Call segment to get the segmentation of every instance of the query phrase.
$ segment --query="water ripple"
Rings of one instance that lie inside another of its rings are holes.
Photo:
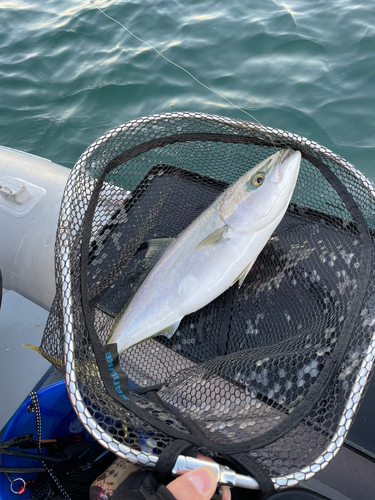
[[[248,119],[219,95],[202,86],[181,69],[173,66],[101,13],[97,6],[193,75],[205,85],[225,96],[236,105],[248,111],[264,124],[297,132],[327,146],[354,163],[375,181],[375,100],[373,92],[375,77],[375,19],[371,3],[356,5],[350,0],[315,0],[255,0],[251,2],[215,0],[181,2],[177,0],[134,0],[124,3],[117,0],[96,0],[95,4],[74,0],[48,2],[17,0],[11,3],[0,3],[0,130],[3,144],[47,157],[71,167],[79,155],[96,137],[117,124],[141,115],[170,110],[194,110]]]

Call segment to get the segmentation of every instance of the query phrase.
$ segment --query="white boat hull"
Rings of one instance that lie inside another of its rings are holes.
[[[4,288],[16,292],[47,310],[50,309],[55,293],[54,246],[59,212],[63,192],[70,170],[46,159],[27,154],[0,146],[0,206],[0,268],[2,272]],[[26,189],[21,189],[22,183]],[[13,194],[18,190],[18,194]]]

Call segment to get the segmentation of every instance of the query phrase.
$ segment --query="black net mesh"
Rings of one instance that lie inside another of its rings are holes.
[[[256,459],[283,486],[308,477],[325,465],[341,445],[352,420],[372,365],[374,350],[375,310],[375,272],[370,268],[374,242],[375,200],[373,185],[351,165],[332,152],[297,135],[237,120],[195,113],[176,113],[140,118],[107,132],[83,153],[71,173],[63,198],[56,244],[56,294],[40,349],[67,377],[69,392],[83,422],[106,447],[118,442],[130,446],[136,456],[139,451],[157,457],[174,439],[186,439],[213,456],[229,457],[241,451]],[[224,189],[259,162],[285,146],[302,152],[300,173],[289,209],[240,288],[236,285],[197,312],[185,317],[173,337],[158,336],[127,350],[120,356],[121,369],[128,375],[129,400],[117,391],[107,373],[103,346],[112,325],[146,273],[145,258],[151,239],[177,237]]]

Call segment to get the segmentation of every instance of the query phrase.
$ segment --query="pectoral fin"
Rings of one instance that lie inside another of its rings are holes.
[[[209,247],[214,245],[218,243],[222,238],[225,231],[227,230],[227,226],[226,225],[221,228],[216,230],[205,238],[196,246],[195,250],[199,250],[200,249]]]
[[[177,329],[179,325],[181,320],[178,320],[178,321],[159,332],[155,335],[163,335],[167,337],[169,339],[171,338]]]
[[[248,265],[242,272],[238,277],[232,284],[233,286],[238,280],[238,287],[240,288],[242,285],[247,275],[251,269],[255,261],[251,261]]]

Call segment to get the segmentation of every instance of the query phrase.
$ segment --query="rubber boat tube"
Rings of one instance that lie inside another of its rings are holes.
[[[0,146],[0,267],[2,274],[4,288],[18,293],[47,310],[50,309],[55,293],[54,246],[59,212],[63,192],[70,170],[43,158]]]

